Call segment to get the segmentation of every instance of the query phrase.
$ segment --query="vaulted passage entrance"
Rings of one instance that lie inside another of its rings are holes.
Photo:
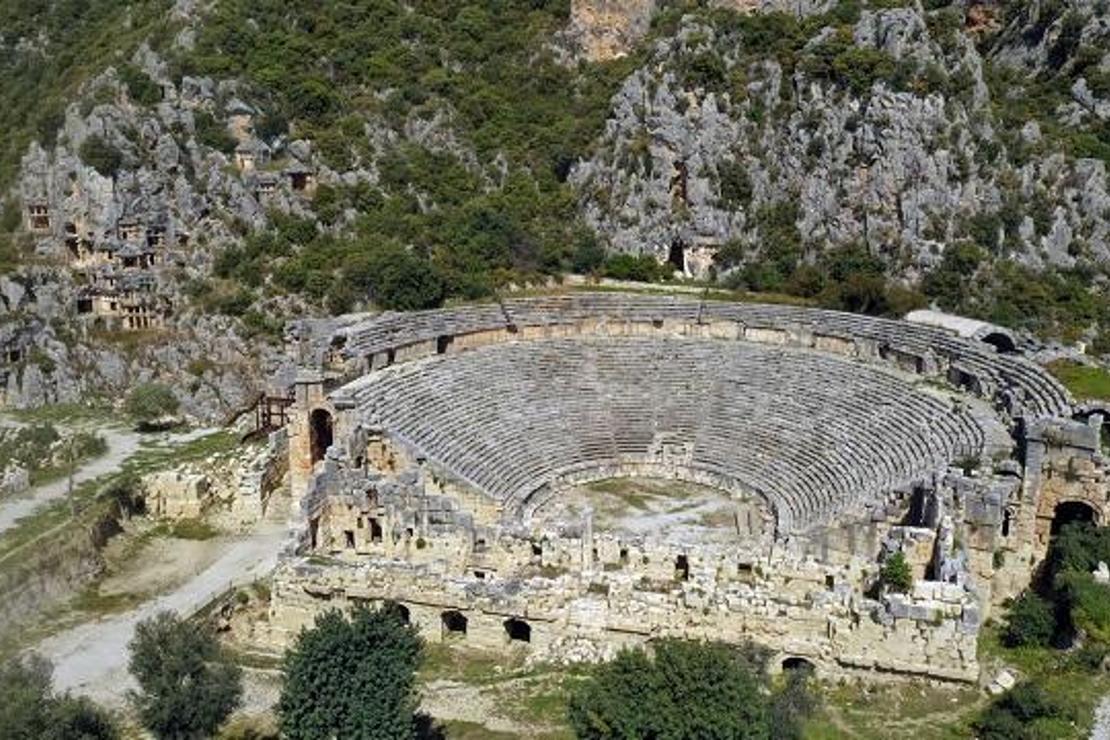
[[[1097,518],[1095,510],[1087,503],[1075,501],[1069,501],[1058,504],[1055,510],[1050,532],[1053,536],[1059,534],[1065,526],[1075,523],[1083,523],[1094,524]]]
[[[531,627],[527,622],[514,618],[510,618],[503,623],[509,641],[530,642],[531,634]]]
[[[782,662],[781,666],[784,672],[798,671],[812,673],[815,669],[814,663],[802,657],[787,657]]]
[[[467,617],[457,610],[448,610],[441,614],[442,627],[444,636],[453,635],[464,635],[467,633],[468,623]]]
[[[333,423],[331,414],[323,409],[317,409],[310,414],[310,436],[311,460],[313,464],[323,459],[327,450],[333,442]]]

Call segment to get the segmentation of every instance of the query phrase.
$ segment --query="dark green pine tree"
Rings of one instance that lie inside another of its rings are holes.
[[[279,704],[282,735],[293,740],[324,740],[332,738],[355,738],[373,740],[390,740],[413,737],[416,730],[416,710],[415,673],[421,660],[422,642],[413,627],[405,623],[398,609],[387,605],[377,611],[360,606],[348,617],[336,610],[320,615],[313,628],[302,632],[286,655],[284,669],[285,679]]]
[[[182,619],[172,612],[163,612],[138,624],[130,648],[129,669],[139,685],[139,691],[131,693],[131,699],[144,725],[158,738],[176,739],[213,736],[224,721],[239,705],[242,693],[241,670],[227,660],[216,637],[207,626]]]

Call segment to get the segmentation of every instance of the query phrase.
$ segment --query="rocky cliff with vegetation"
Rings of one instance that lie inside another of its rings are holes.
[[[1110,255],[1110,16],[1106,1],[968,2],[872,0],[686,3],[666,0],[574,0],[316,3],[305,0],[148,0],[133,3],[0,0],[0,273],[0,396],[15,406],[101,395],[109,400],[134,383],[159,378],[175,385],[189,413],[214,418],[243,405],[269,380],[289,378],[280,358],[284,320],[375,307],[407,309],[494,295],[507,287],[571,271],[647,279],[699,278],[850,310],[892,314],[930,303],[1055,338],[1087,340],[1093,354],[1110,350],[1106,265]]]

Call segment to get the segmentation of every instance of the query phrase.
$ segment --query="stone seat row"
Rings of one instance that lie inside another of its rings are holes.
[[[680,296],[577,292],[544,297],[512,299],[499,304],[480,304],[448,309],[401,314],[386,313],[346,328],[346,352],[353,357],[364,357],[436,339],[505,328],[538,327],[589,322],[696,323],[729,322],[749,327],[781,331],[805,330],[815,335],[872,342],[880,354],[890,349],[918,358],[934,357],[975,380],[985,393],[1007,392],[1023,405],[1018,411],[1036,416],[1066,415],[1071,403],[1065,389],[1043,370],[1017,356],[1000,354],[985,342],[963,339],[934,327],[825,310],[767,304],[706,301]]]
[[[675,338],[581,338],[489,345],[465,353],[401,364],[361,378],[344,389],[362,420],[413,446],[429,459],[510,508],[519,507],[564,470],[613,465],[625,461],[668,461],[726,474],[766,498],[779,515],[780,528],[804,528],[933,474],[960,457],[979,453],[984,435],[969,415],[941,399],[920,392],[894,374],[854,362],[804,350]]]

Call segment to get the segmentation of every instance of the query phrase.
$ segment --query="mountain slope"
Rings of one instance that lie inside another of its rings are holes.
[[[412,308],[485,295],[534,276],[573,270],[652,279],[676,270],[747,289],[784,292],[845,309],[892,314],[927,302],[1053,336],[1093,338],[1099,352],[1110,313],[1103,272],[1110,255],[1110,22],[1100,2],[982,3],[905,2],[721,3],[722,7],[618,0],[316,3],[309,0],[115,3],[42,1],[32,7],[6,0],[1,8],[2,119],[12,133],[0,151],[0,183],[6,186],[0,232],[0,331],[9,403],[28,404],[117,391],[154,376],[187,388],[192,412],[211,416],[246,402],[266,378],[285,372],[278,343],[284,319],[377,306]]]

